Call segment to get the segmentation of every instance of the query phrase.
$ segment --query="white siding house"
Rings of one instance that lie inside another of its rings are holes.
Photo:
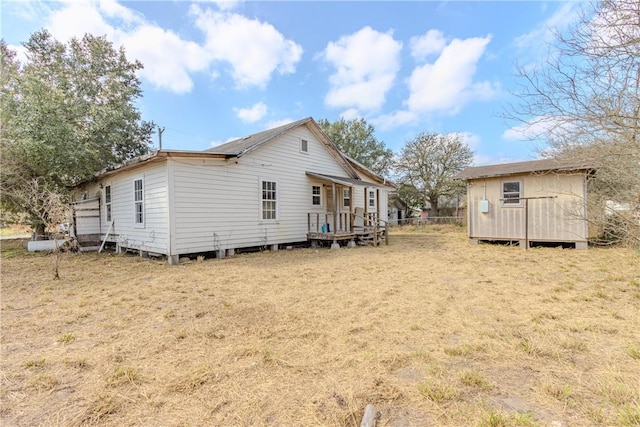
[[[271,247],[307,241],[353,241],[375,228],[376,232],[384,225],[379,219],[387,217],[387,194],[392,188],[385,180],[340,152],[312,118],[308,118],[247,137],[201,152],[161,151],[140,157],[111,170],[102,171],[93,179],[74,188],[76,205],[81,205],[83,200],[98,200],[100,216],[98,233],[101,240],[115,243],[121,248],[167,256],[171,263],[176,263],[181,255],[209,252],[215,252],[220,256],[242,248]],[[82,228],[87,228],[81,221],[75,225],[79,241]]]

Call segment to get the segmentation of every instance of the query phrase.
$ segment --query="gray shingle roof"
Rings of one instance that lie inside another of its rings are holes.
[[[310,117],[293,122],[271,129],[256,133],[242,138],[237,139],[221,145],[205,150],[205,152],[209,152],[231,156],[239,156],[254,149],[263,144],[277,137],[291,129],[308,122],[313,118]]]
[[[584,170],[594,169],[594,166],[588,162],[576,160],[556,159],[544,159],[540,160],[500,164],[475,167],[469,167],[456,175],[455,178],[467,180],[472,179],[528,173],[538,172],[553,171]]]

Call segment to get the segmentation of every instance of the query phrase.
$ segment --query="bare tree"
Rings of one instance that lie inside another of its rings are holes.
[[[424,207],[425,201],[429,203],[433,211],[439,214],[439,202],[442,197],[453,197],[464,193],[465,189],[463,182],[453,179],[453,176],[471,164],[474,155],[468,145],[464,143],[461,136],[457,134],[450,134],[420,133],[416,138],[406,142],[395,162],[395,170],[398,175],[397,181],[412,200],[419,201]]]
[[[541,151],[544,156],[580,158],[590,161],[598,171],[590,182],[589,205],[590,219],[613,238],[640,245],[640,60],[640,3],[636,0],[606,0],[582,7],[580,18],[566,35],[557,33],[555,43],[550,47],[548,59],[540,66],[519,69],[523,84],[517,94],[521,103],[507,107],[507,117],[522,121],[521,129],[531,138],[546,141],[546,148]]]
[[[24,204],[24,210],[35,214],[43,222],[42,227],[45,230],[52,230],[52,237],[56,241],[55,257],[54,279],[59,279],[60,248],[57,243],[57,240],[62,236],[57,227],[61,224],[66,222],[69,216],[69,206],[66,200],[56,191],[42,178],[34,178],[29,180],[25,180],[19,185],[16,184],[8,189],[4,189],[4,193],[21,200]]]

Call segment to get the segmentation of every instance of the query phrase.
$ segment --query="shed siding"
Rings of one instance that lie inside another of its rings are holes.
[[[521,206],[504,206],[500,200],[502,183],[506,181],[522,181],[522,197],[556,197],[552,199],[535,199],[529,200],[528,228],[529,240],[550,241],[582,242],[587,240],[587,224],[585,218],[585,202],[584,173],[549,173],[547,174],[524,174],[512,176],[470,180],[468,189],[469,237],[477,239],[514,240],[525,238],[525,204],[523,200]],[[486,197],[490,204],[488,213],[480,213],[479,208],[480,201]]]

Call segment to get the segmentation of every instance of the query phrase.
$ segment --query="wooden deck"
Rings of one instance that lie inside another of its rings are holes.
[[[371,213],[364,217],[360,217],[361,221],[361,225],[356,225],[356,215],[352,213],[342,213],[335,216],[331,214],[309,213],[307,218],[308,224],[308,229],[307,238],[313,244],[319,242],[326,242],[339,243],[347,241],[351,241],[355,244],[364,245],[377,245],[384,241],[386,243],[388,238],[386,227],[380,225],[380,222],[375,214]],[[337,231],[333,232],[332,228],[337,228]]]
[[[348,232],[329,233],[315,232],[309,232],[306,237],[310,240],[335,241],[334,240],[338,241],[351,240],[356,238],[356,234]]]

